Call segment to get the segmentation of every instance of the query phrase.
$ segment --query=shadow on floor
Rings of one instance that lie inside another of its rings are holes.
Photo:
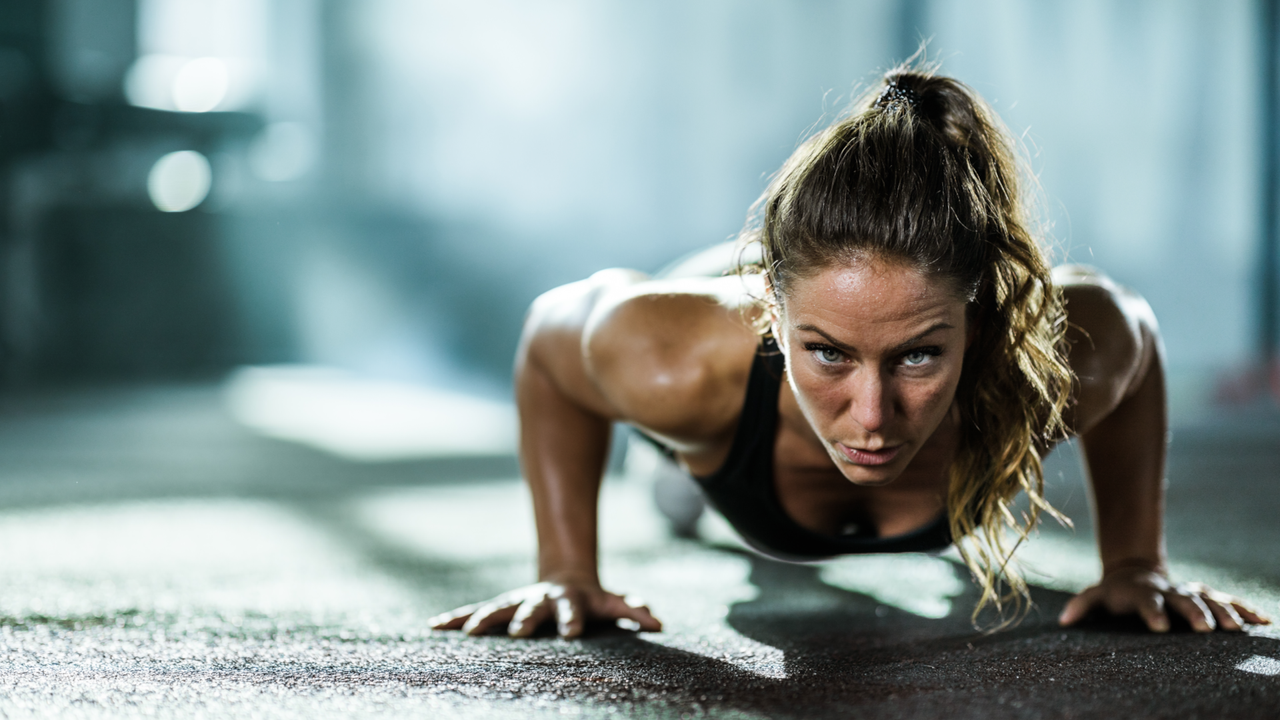
[[[1099,620],[1078,628],[1060,629],[1055,620],[1069,594],[1033,587],[1034,610],[1015,628],[989,634],[975,630],[969,616],[978,596],[969,581],[945,618],[924,618],[823,582],[816,566],[780,563],[740,551],[706,548],[706,552],[735,552],[751,562],[750,582],[760,591],[755,599],[731,605],[727,624],[744,637],[782,652],[781,671],[760,672],[729,657],[735,650],[731,642],[702,654],[666,646],[645,636],[604,628],[581,640],[484,638],[470,639],[451,634],[432,635],[432,648],[447,659],[419,672],[407,671],[401,679],[411,686],[466,688],[465,697],[499,699],[537,698],[651,708],[658,716],[735,711],[774,718],[1013,717],[1272,717],[1280,702],[1280,678],[1239,669],[1251,662],[1280,667],[1280,640],[1242,633],[1197,634],[1184,630],[1157,636],[1126,620]],[[336,533],[375,565],[425,592],[445,582],[466,586],[477,568],[439,562],[388,546],[333,505],[303,507],[309,517]]]
[[[1014,629],[988,634],[975,631],[969,618],[977,592],[961,596],[949,616],[934,621],[884,606],[867,596],[822,584],[816,568],[753,558],[751,581],[761,590],[757,599],[732,605],[728,623],[742,635],[783,651],[785,678],[764,677],[720,660],[655,646],[638,637],[604,637],[585,640],[636,698],[657,697],[670,704],[686,703],[705,709],[734,709],[775,718],[858,717],[862,718],[1141,717],[1272,718],[1280,704],[1280,678],[1237,668],[1260,659],[1265,667],[1280,666],[1280,640],[1241,633],[1196,634],[1185,630],[1159,635],[1146,632],[1135,622],[1104,619],[1076,629],[1060,629],[1054,619],[1069,595],[1042,588],[1032,589],[1036,610]],[[796,598],[822,596],[821,610],[798,613]]]

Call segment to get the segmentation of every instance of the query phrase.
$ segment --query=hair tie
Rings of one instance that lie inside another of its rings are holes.
[[[919,110],[919,96],[913,89],[901,86],[895,80],[889,82],[876,101],[875,106],[884,108],[898,102],[906,103],[913,110]]]

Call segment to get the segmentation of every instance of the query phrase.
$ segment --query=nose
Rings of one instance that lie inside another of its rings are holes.
[[[868,434],[880,433],[892,416],[892,400],[890,391],[882,370],[878,368],[865,366],[850,375],[850,395],[849,414]]]

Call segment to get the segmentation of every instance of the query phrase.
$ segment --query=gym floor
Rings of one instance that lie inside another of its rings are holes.
[[[635,458],[606,481],[602,503],[603,578],[608,587],[642,595],[667,626],[663,633],[637,634],[606,627],[581,640],[477,638],[427,631],[427,617],[533,580],[532,520],[512,456],[496,454],[365,463],[255,434],[232,420],[218,386],[73,391],[5,398],[0,408],[0,717],[432,717],[966,718],[1275,718],[1280,711],[1280,629],[1200,635],[1181,629],[1155,636],[1126,620],[1104,620],[1064,631],[1053,620],[1067,598],[1098,572],[1075,451],[1064,447],[1050,461],[1051,498],[1077,521],[1074,532],[1049,524],[1019,554],[1035,586],[1033,611],[1014,629],[984,635],[969,620],[976,594],[951,556],[870,556],[815,566],[778,564],[743,552],[716,518],[704,517],[700,541],[671,538],[654,510],[642,462]],[[1280,421],[1272,411],[1244,409],[1175,430],[1171,447],[1168,532],[1174,574],[1247,597],[1272,618],[1280,615]]]

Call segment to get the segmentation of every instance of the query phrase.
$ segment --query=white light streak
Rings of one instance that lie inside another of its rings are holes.
[[[1275,676],[1280,675],[1280,660],[1262,655],[1255,655],[1236,665],[1235,669],[1248,673],[1267,676]]]
[[[347,459],[374,462],[438,457],[498,455],[516,452],[516,413],[510,404],[425,386],[360,378],[335,369],[302,366],[248,367],[234,373],[225,387],[225,400],[234,418],[247,427],[267,436],[302,443]]]

